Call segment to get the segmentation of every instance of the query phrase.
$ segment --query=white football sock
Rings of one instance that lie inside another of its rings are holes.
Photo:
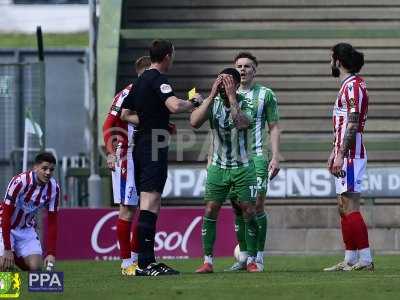
[[[256,261],[256,257],[252,256],[248,256],[247,261],[247,265],[251,263],[257,262]]]
[[[264,251],[258,251],[257,254],[256,260],[258,263],[262,263],[263,264],[264,255]]]
[[[131,259],[133,262],[137,262],[138,260],[138,253],[134,252],[131,252]]]
[[[358,260],[358,254],[357,250],[345,250],[345,256],[344,261],[349,264],[352,265],[354,265]]]
[[[131,258],[127,258],[129,259],[122,259],[121,268],[126,268],[130,266],[133,262]]]
[[[361,262],[366,263],[368,264],[372,262],[372,257],[370,247],[359,250],[360,260]]]
[[[204,263],[208,263],[212,265],[213,263],[213,257],[209,255],[205,255],[207,256],[204,256]]]
[[[239,256],[239,262],[246,262],[248,257],[248,255],[247,251],[240,251]]]

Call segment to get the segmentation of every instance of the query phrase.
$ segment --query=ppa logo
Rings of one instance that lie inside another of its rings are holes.
[[[63,292],[64,288],[64,276],[63,272],[29,272],[29,292]]]

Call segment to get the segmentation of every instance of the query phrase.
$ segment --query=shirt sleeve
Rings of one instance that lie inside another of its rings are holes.
[[[104,146],[105,144],[107,154],[112,153],[114,154],[113,140],[112,138],[114,131],[113,129],[118,119],[119,118],[111,114],[108,114],[105,121],[104,121],[102,130],[103,132]]]
[[[46,246],[47,254],[45,255],[51,255],[56,256],[56,251],[57,235],[58,227],[57,212],[48,212],[47,233],[47,239]]]
[[[51,212],[57,212],[58,210],[59,203],[60,197],[60,188],[58,184],[56,184],[54,194],[52,190],[52,195],[48,205],[48,211]]]
[[[161,74],[154,81],[153,85],[153,89],[157,95],[158,95],[162,102],[164,102],[170,97],[175,95],[171,86],[168,81],[167,77],[165,75]]]
[[[22,189],[24,185],[21,176],[17,176],[12,179],[7,188],[7,189],[4,201],[6,205],[7,203],[8,205],[12,204],[15,205],[16,199],[17,201],[18,196]]]
[[[2,215],[1,227],[2,231],[1,233],[3,238],[4,249],[7,250],[11,250],[11,240],[10,236],[11,230],[11,219],[15,208],[13,205],[4,203],[2,205],[3,212]]]
[[[134,101],[133,92],[134,94],[134,89],[131,89],[128,94],[123,100],[121,107],[123,109],[128,109],[134,111],[135,111]]]
[[[265,112],[266,116],[266,120],[268,124],[278,122],[279,120],[279,114],[278,103],[277,98],[274,92],[270,91],[268,92],[267,92],[265,100],[266,106]]]
[[[18,196],[22,189],[23,185],[22,181],[21,176],[15,176],[10,182],[7,189],[4,201],[2,204],[3,213],[2,218],[1,225],[3,241],[5,250],[11,250],[11,241],[10,237],[11,225],[11,220],[15,207],[15,203]]]
[[[359,113],[359,109],[360,97],[363,94],[361,93],[359,84],[355,81],[353,82],[349,82],[346,87],[345,91],[345,95],[347,110],[348,113]]]

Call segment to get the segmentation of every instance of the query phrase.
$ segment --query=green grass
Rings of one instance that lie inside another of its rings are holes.
[[[43,39],[45,49],[46,48],[65,48],[88,47],[88,35],[87,31],[82,33],[62,34],[44,34]],[[34,34],[0,34],[0,48],[37,48],[36,35]]]
[[[136,277],[122,278],[119,273],[119,261],[107,262],[90,261],[72,262],[58,262],[58,270],[64,271],[65,284],[63,294],[27,293],[27,274],[23,274],[22,292],[21,299],[37,300],[54,299],[111,299],[115,300],[126,299],[184,299],[188,300],[197,299],[293,299],[297,300],[304,299],[349,299],[354,300],[399,299],[400,291],[400,256],[377,256],[375,260],[376,269],[375,273],[363,272],[341,273],[323,273],[320,269],[338,261],[339,257],[325,256],[308,256],[304,257],[286,256],[273,256],[267,258],[266,263],[267,270],[263,273],[256,274],[240,273],[224,273],[223,269],[231,264],[232,259],[216,259],[216,273],[204,275],[193,274],[193,270],[200,265],[201,259],[176,261],[171,261],[167,263],[183,272],[178,276],[150,278]]]

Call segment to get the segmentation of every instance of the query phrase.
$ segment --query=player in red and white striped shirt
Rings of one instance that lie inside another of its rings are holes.
[[[369,245],[367,228],[359,209],[359,201],[362,188],[362,180],[366,170],[367,155],[362,136],[367,117],[368,105],[368,95],[365,82],[358,74],[364,63],[364,56],[349,44],[345,43],[339,43],[332,48],[331,64],[333,76],[341,79],[341,87],[334,106],[333,115],[334,139],[332,152],[328,160],[328,169],[335,176],[336,190],[340,215],[343,240],[346,248],[344,261],[323,270],[328,271],[374,270],[374,266]]]
[[[129,115],[130,122],[121,121],[122,104],[125,98],[134,87],[134,83],[127,86],[115,96],[106,119],[103,125],[103,136],[107,154],[107,163],[108,167],[112,172],[113,196],[115,204],[119,204],[119,217],[117,221],[117,237],[120,247],[120,256],[122,260],[121,267],[122,275],[134,276],[137,265],[138,239],[137,227],[135,223],[132,229],[132,240],[131,233],[132,220],[135,213],[139,198],[137,192],[135,182],[135,169],[132,155],[133,139],[135,128],[134,124],[138,124],[139,120],[136,114]],[[145,56],[138,59],[135,64],[136,72],[139,76],[144,70],[150,66],[150,58]]]
[[[48,212],[47,249],[44,261],[45,266],[55,263],[57,231],[57,213],[60,195],[60,188],[56,181],[52,176],[56,162],[55,158],[51,153],[43,152],[36,156],[33,170],[22,173],[14,177],[9,183],[4,200],[1,204],[0,217],[1,226],[0,245],[0,269],[3,271],[12,267],[16,263],[22,270],[40,270],[42,265],[42,249],[40,241],[35,229],[36,227],[35,217],[41,208],[47,208]]]

